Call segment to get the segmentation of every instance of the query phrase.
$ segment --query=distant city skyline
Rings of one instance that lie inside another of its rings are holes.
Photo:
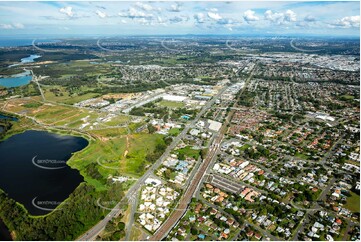
[[[360,5],[359,1],[336,2],[332,1],[304,2],[243,1],[237,2],[144,2],[109,2],[105,1],[91,2],[64,2],[43,1],[39,2],[0,2],[0,36],[29,35],[161,35],[183,35],[187,34],[202,35],[208,34],[237,35],[310,35],[339,36],[360,36]]]

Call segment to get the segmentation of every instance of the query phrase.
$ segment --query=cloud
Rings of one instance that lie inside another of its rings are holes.
[[[14,27],[10,24],[0,24],[0,29],[13,29]]]
[[[66,31],[70,30],[70,28],[66,27],[59,27],[60,30],[65,30]]]
[[[189,17],[187,16],[176,16],[174,17],[169,19],[170,22],[172,23],[176,23],[185,22],[189,20]]]
[[[72,7],[63,7],[65,8],[60,8],[59,11],[64,14],[65,14],[69,17],[73,17],[74,16],[74,12],[72,11]]]
[[[198,23],[204,23],[205,21],[205,16],[206,18],[205,14],[201,13],[195,13],[197,14],[193,14],[195,15],[193,16],[197,24]]]
[[[0,29],[23,29],[26,27],[23,24],[19,23],[14,23],[12,24],[0,24]]]
[[[181,10],[181,5],[179,3],[175,3],[173,4],[172,4],[168,10],[168,11],[173,12],[180,12]]]
[[[15,29],[23,29],[26,27],[21,23],[14,23],[13,25]]]
[[[316,18],[311,15],[307,15],[304,19],[305,22],[315,22],[316,20]]]
[[[211,9],[206,8],[207,11],[216,12],[219,10],[216,8],[209,8]]]
[[[250,22],[254,21],[258,21],[259,19],[259,17],[255,15],[255,12],[251,10],[247,10],[246,12],[245,10],[243,17],[245,21],[249,23]]]
[[[150,19],[154,18],[154,16],[153,14],[149,14],[131,7],[131,8],[128,9],[128,11],[124,12],[118,14],[119,16],[133,19],[137,18],[144,19]]]
[[[296,19],[296,15],[292,10],[288,10],[284,13],[280,12],[282,13],[277,12],[273,13],[271,10],[267,10],[264,14],[265,19],[272,22],[280,25],[289,22],[294,22],[298,19]]]
[[[144,11],[157,11],[157,12],[161,11],[161,8],[157,8],[152,6],[151,5],[140,2],[137,2],[135,5],[139,8],[143,10]]]
[[[357,16],[347,16],[343,18],[338,20],[334,23],[331,24],[332,26],[345,28],[349,28],[353,27],[356,28],[360,27],[360,17],[359,15]]]
[[[208,12],[207,14],[210,19],[218,21],[222,19],[222,15],[221,17],[218,13],[211,12]]]
[[[291,10],[287,10],[285,14],[284,15],[284,20],[290,22],[294,22],[298,19],[296,19],[296,14]]]
[[[106,13],[99,10],[97,10],[96,13],[100,18],[106,18],[107,16],[107,14]]]

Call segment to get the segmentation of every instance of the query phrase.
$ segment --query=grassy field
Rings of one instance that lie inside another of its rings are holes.
[[[100,128],[110,128],[113,126],[118,126],[123,125],[129,121],[131,117],[120,114],[116,116],[110,116],[106,113],[100,112],[93,110],[83,109],[75,107],[48,103],[43,104],[35,99],[13,99],[15,100],[10,100],[4,110],[7,111],[20,114],[25,114],[28,116],[36,118],[40,122],[48,125],[59,126],[75,129],[90,130]]]
[[[353,212],[360,212],[360,196],[357,194],[353,192],[351,192],[351,196],[347,198],[347,203],[345,204],[345,208],[346,208]]]
[[[176,154],[177,153],[180,155],[185,155],[183,156],[193,158],[197,160],[199,158],[200,154],[200,150],[197,150],[193,149],[189,146],[176,150]]]
[[[42,89],[44,93],[45,99],[48,101],[57,102],[71,105],[82,101],[96,97],[100,96],[99,95],[98,93],[87,93],[83,95],[81,95],[75,94],[71,95],[66,91],[64,87],[58,86],[42,86]],[[49,90],[54,89],[60,90],[59,91],[57,95],[53,92]],[[82,87],[82,89],[78,92],[87,91],[87,88]]]
[[[141,175],[144,171],[144,167],[150,164],[146,160],[146,155],[151,153],[154,151],[157,144],[164,144],[163,135],[157,134],[133,134],[129,140],[130,144],[129,145],[129,151],[126,157],[125,162],[123,168],[125,173],[128,173],[137,176]]]
[[[182,131],[178,128],[173,128],[171,129],[170,129],[168,133],[173,136],[176,136]]]
[[[180,102],[170,101],[163,100],[159,102],[158,105],[170,108],[179,108],[184,107],[184,103],[182,102]]]

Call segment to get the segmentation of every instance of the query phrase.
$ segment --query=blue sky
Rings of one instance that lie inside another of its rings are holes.
[[[181,2],[163,1],[146,1],[118,2],[98,1],[56,2],[52,1],[6,2],[0,2],[0,35],[68,35],[134,35],[139,34],[143,35],[206,34],[244,34],[291,35],[295,34],[341,36],[360,36],[360,5],[358,1],[329,2],[325,1],[319,2],[304,1],[300,2],[278,1],[246,1],[224,2],[201,2],[185,1]]]

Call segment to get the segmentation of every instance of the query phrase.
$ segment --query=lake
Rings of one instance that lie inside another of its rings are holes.
[[[0,113],[0,120],[3,119],[7,119],[11,121],[18,121],[18,118],[10,116],[4,115]]]
[[[29,57],[23,58],[21,59],[21,63],[30,63],[34,62],[34,60],[41,57],[42,56],[38,55],[34,54],[36,55],[30,55]]]
[[[0,222],[0,241],[10,241],[12,240],[9,230],[8,232],[8,228],[5,225],[1,219]]]
[[[2,86],[8,88],[22,86],[28,84],[29,84],[32,79],[32,77],[30,73],[31,72],[27,70],[22,73],[10,76],[11,77],[1,78],[0,79],[0,86]]]
[[[68,197],[83,180],[78,170],[70,168],[66,163],[74,153],[83,149],[88,145],[88,141],[81,137],[67,136],[55,134],[44,131],[39,131],[29,130],[11,137],[0,143],[0,188],[6,192],[10,198],[24,205],[30,214],[35,215],[43,215],[49,213]]]

